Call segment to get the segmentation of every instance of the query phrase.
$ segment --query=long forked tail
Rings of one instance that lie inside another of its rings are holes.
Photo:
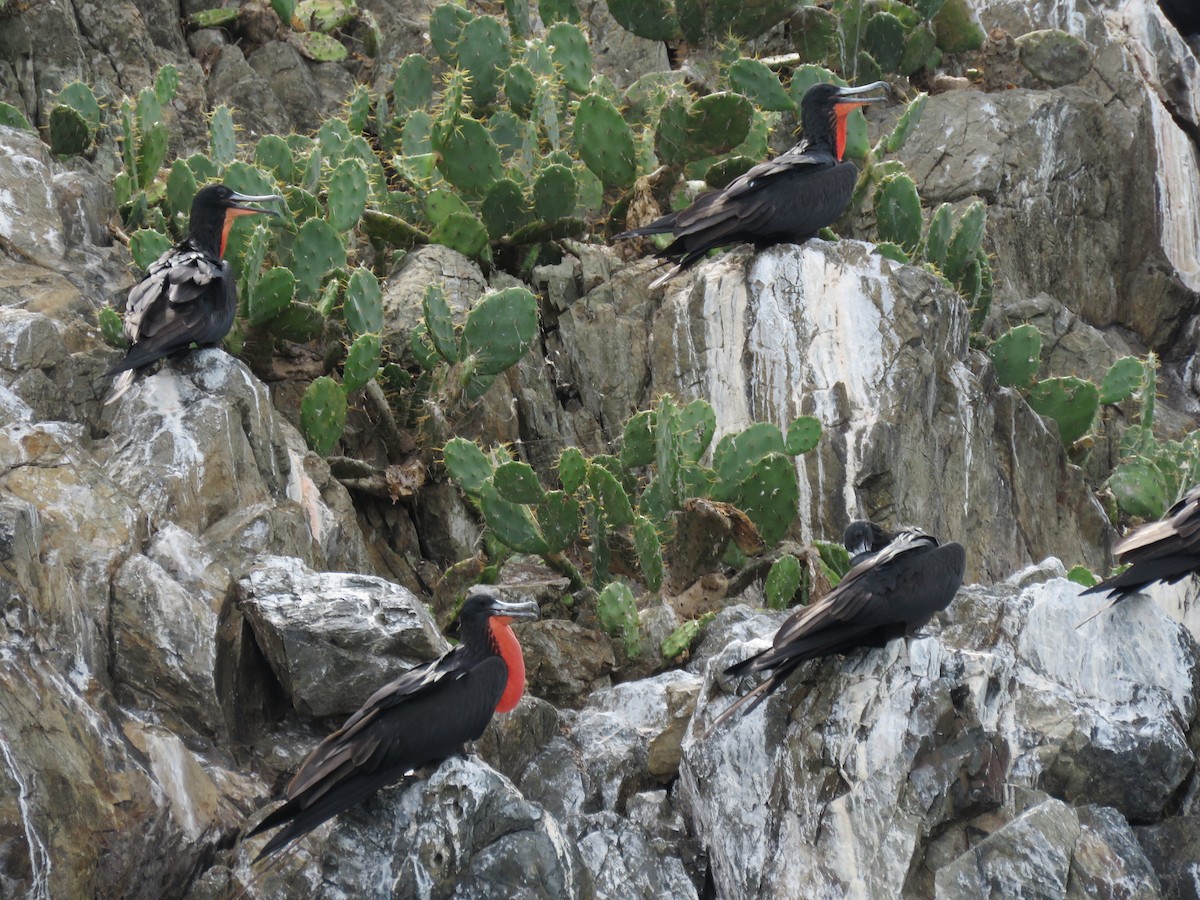
[[[1114,605],[1123,598],[1124,594],[1114,594],[1109,601],[1101,606],[1094,612],[1075,624],[1074,628],[1078,629],[1085,624],[1096,618]]]
[[[752,690],[729,705],[705,731],[701,738],[706,741],[716,729],[736,712],[748,703],[750,704],[743,712],[747,714],[760,704],[766,697],[779,683],[778,673],[774,673]]]
[[[126,393],[133,385],[136,375],[136,369],[126,369],[113,381],[113,391],[107,400],[104,401],[104,405],[109,405],[113,403]]]

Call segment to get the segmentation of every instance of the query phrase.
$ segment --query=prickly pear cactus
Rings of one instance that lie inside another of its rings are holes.
[[[48,125],[51,151],[58,156],[68,156],[81,154],[90,147],[92,140],[92,133],[84,116],[72,107],[60,104],[51,111]]]
[[[141,229],[130,235],[130,252],[139,268],[145,270],[163,254],[170,250],[172,246],[170,239],[157,230],[147,229]]]
[[[766,65],[759,60],[743,57],[738,59],[729,67],[728,76],[731,85],[740,93],[755,103],[760,109],[783,112],[795,112],[795,104],[781,84],[778,76]]]
[[[1115,404],[1129,398],[1144,384],[1144,368],[1142,360],[1133,356],[1126,356],[1116,361],[1106,372],[1100,390],[1100,404]]]
[[[674,4],[671,0],[611,0],[608,5],[609,11],[613,17],[622,27],[640,37],[654,41],[668,41],[676,39],[680,36],[680,28]]]
[[[301,426],[310,447],[321,456],[329,454],[338,441],[345,427],[347,408],[346,396],[341,386],[329,376],[321,376],[312,382],[306,390],[301,401]]]
[[[237,155],[237,142],[232,115],[228,107],[223,104],[214,109],[210,119],[210,155],[213,161],[223,166],[233,162]]]
[[[463,353],[476,358],[476,370],[482,375],[496,375],[518,362],[529,350],[537,333],[538,319],[537,299],[527,289],[512,287],[484,296],[467,316],[462,335]]]
[[[577,195],[576,181],[570,169],[564,165],[553,164],[542,167],[533,185],[534,210],[540,221],[551,223],[569,217],[575,210]]]
[[[618,110],[609,100],[596,94],[590,94],[581,100],[574,119],[574,139],[585,164],[606,186],[627,187],[632,184],[637,172],[633,134]]]
[[[1099,405],[1099,391],[1093,383],[1072,376],[1044,379],[1034,385],[1030,391],[1028,401],[1031,407],[1041,415],[1054,419],[1058,423],[1060,439],[1065,446],[1069,447],[1090,430]]]
[[[250,290],[246,301],[248,322],[252,326],[265,325],[285,312],[293,301],[295,290],[295,279],[291,271],[285,268],[273,267],[256,280]]]
[[[383,328],[383,314],[382,291],[377,278],[370,270],[361,267],[353,270],[347,281],[343,309],[343,316],[352,333],[356,335],[379,334]]]
[[[479,446],[472,441],[456,437],[447,442],[443,450],[443,459],[448,472],[458,485],[469,494],[476,495],[482,490],[484,483],[490,479],[495,469],[492,462]]]
[[[895,243],[910,255],[916,251],[922,236],[922,218],[920,200],[914,181],[906,174],[885,178],[876,190],[874,201],[878,233],[883,241]]]
[[[343,366],[343,386],[348,393],[359,390],[372,380],[380,369],[382,357],[382,340],[379,334],[361,334],[352,344],[347,353],[346,361]]]
[[[800,590],[804,577],[803,567],[798,559],[790,554],[784,554],[777,559],[770,569],[764,588],[767,605],[770,609],[782,610],[790,606]]]
[[[986,222],[986,207],[982,201],[977,200],[970,205],[960,218],[948,247],[944,269],[945,274],[951,281],[958,283],[971,263],[975,261],[981,246]]]
[[[597,601],[597,614],[602,627],[612,636],[622,640],[628,658],[633,659],[641,653],[641,639],[637,606],[632,593],[627,586],[619,582],[613,582],[603,589]]]
[[[1011,329],[995,341],[989,350],[999,383],[1006,386],[1021,388],[1027,388],[1032,384],[1040,364],[1040,355],[1042,340],[1039,330],[1031,324],[1024,324]]]
[[[369,194],[369,185],[365,167],[356,159],[343,159],[329,176],[328,183],[327,218],[330,224],[336,231],[343,232],[352,230],[357,224],[366,208]]]
[[[342,268],[346,265],[346,248],[339,233],[326,221],[313,218],[303,223],[298,230],[293,247],[292,269],[297,281],[297,296],[303,300],[311,300],[318,296],[323,278],[330,270]]]

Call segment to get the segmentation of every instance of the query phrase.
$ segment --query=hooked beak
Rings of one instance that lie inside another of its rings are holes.
[[[878,89],[883,89],[890,95],[894,89],[887,81],[878,81],[858,87],[840,87],[838,93],[837,106],[848,105],[858,106],[886,101],[889,97],[860,97],[864,93]]]
[[[246,195],[236,192],[231,192],[229,199],[233,202],[226,208],[231,211],[236,210],[241,212],[233,213],[234,215],[243,214],[259,213],[279,217],[280,213],[274,210],[245,206],[246,203],[283,202],[284,198],[278,195]]]
[[[507,602],[499,599],[492,599],[492,614],[510,619],[538,619],[540,615],[540,608],[536,601]]]

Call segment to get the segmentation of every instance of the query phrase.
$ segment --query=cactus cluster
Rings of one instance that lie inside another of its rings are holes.
[[[694,45],[713,45],[729,39],[751,40],[764,34],[791,14],[796,4],[787,0],[761,0],[751,3],[723,0],[703,2],[695,0],[614,0],[609,5],[609,11],[623,28],[643,38],[660,41],[682,40]]]
[[[59,156],[71,156],[85,153],[91,146],[102,124],[102,112],[100,104],[91,88],[79,82],[74,82],[63,88],[58,95],[48,117],[48,132],[51,151]]]
[[[867,3],[862,0],[836,0],[828,6],[806,5],[797,10],[791,21],[795,49],[806,62],[824,65],[860,82],[877,80],[885,74],[912,75],[921,70],[936,68],[945,52],[955,53],[979,48],[986,37],[962,0],[913,0],[883,4]]]
[[[304,56],[316,62],[338,62],[350,56],[347,41],[358,51],[372,57],[377,55],[383,40],[382,33],[369,10],[359,7],[354,0],[271,0],[270,5],[283,26],[285,39]],[[200,10],[188,15],[187,24],[192,28],[218,28],[236,33],[245,27],[254,28],[261,11],[256,7],[235,6]],[[243,15],[248,17],[243,25]]]
[[[638,412],[626,424],[621,455],[587,457],[574,447],[563,450],[557,466],[561,490],[546,490],[526,463],[490,456],[475,443],[456,437],[445,444],[444,461],[451,478],[474,500],[490,533],[511,551],[540,554],[548,564],[567,575],[575,589],[585,586],[583,576],[568,556],[589,559],[593,586],[606,591],[613,582],[616,558],[621,557],[620,571],[636,571],[648,591],[660,591],[668,575],[665,562],[680,519],[692,498],[707,498],[741,508],[756,533],[749,544],[775,543],[783,536],[796,515],[798,492],[793,456],[812,450],[820,437],[819,423],[807,416],[793,422],[786,435],[777,426],[761,423],[723,437],[712,449],[712,468],[702,463],[714,437],[716,422],[712,407],[700,399],[681,407],[669,396],[664,396],[654,409]],[[436,348],[444,341],[429,328],[429,342]],[[585,523],[588,553],[583,553]]]
[[[1107,389],[1119,385],[1117,393],[1122,394],[1133,381],[1133,362],[1139,363],[1140,371],[1131,392],[1139,396],[1141,409],[1138,423],[1131,426],[1122,434],[1119,447],[1120,462],[1116,465],[1106,484],[1114,508],[1109,509],[1110,518],[1115,519],[1120,515],[1149,521],[1161,517],[1167,509],[1200,480],[1200,431],[1192,431],[1178,440],[1160,441],[1153,432],[1158,359],[1150,353],[1143,362],[1127,356],[1110,367],[1101,389],[1105,396],[1113,396]]]

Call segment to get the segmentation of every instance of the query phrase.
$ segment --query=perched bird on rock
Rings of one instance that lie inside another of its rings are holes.
[[[965,569],[965,549],[958,543],[941,544],[929,535],[909,527],[892,535],[869,521],[856,521],[846,528],[843,541],[853,556],[853,567],[827,596],[793,613],[777,631],[771,647],[726,669],[727,675],[740,676],[769,670],[766,680],[723,712],[709,728],[709,733],[745,704],[748,713],[776,688],[804,661],[846,652],[861,647],[880,647],[895,638],[913,634],[950,603],[962,582]]]
[[[286,788],[284,804],[268,815],[248,833],[247,838],[285,824],[285,828],[270,839],[255,859],[255,863],[384,787],[425,766],[436,764],[461,750],[464,743],[479,738],[496,712],[508,712],[516,706],[524,691],[525,669],[521,647],[509,624],[515,619],[537,619],[539,606],[534,602],[507,603],[486,592],[475,592],[466,600],[459,614],[461,643],[438,659],[412,669],[374,693],[356,713],[311,752]]]
[[[1200,568],[1200,484],[1193,488],[1159,520],[1137,528],[1115,543],[1112,549],[1119,563],[1129,566],[1124,571],[1085,590],[1081,594],[1108,592],[1111,598],[1109,602],[1075,626],[1081,626],[1127,596],[1137,593],[1153,582],[1177,583]]]
[[[809,88],[801,101],[802,141],[792,149],[770,161],[755,166],[722,189],[702,193],[689,208],[663,216],[647,225],[616,235],[621,239],[671,233],[673,242],[655,255],[677,264],[651,285],[655,287],[703,258],[711,249],[739,242],[753,243],[758,250],[784,242],[801,243],[838,219],[850,201],[858,174],[855,164],[842,159],[845,148],[847,115],[860,106],[883,101],[883,97],[863,97],[864,92],[891,87],[881,80],[855,89],[824,83]]]
[[[195,344],[204,347],[217,345],[231,329],[237,309],[236,284],[229,264],[223,258],[228,235],[235,217],[252,214],[279,215],[273,211],[244,206],[248,202],[282,201],[278,195],[249,196],[219,184],[200,189],[193,200],[187,237],[151,264],[143,278],[129,292],[123,330],[131,345],[124,360],[104,374],[123,373],[114,381],[113,393],[105,403],[112,403],[131,387],[137,373],[166,356]]]

